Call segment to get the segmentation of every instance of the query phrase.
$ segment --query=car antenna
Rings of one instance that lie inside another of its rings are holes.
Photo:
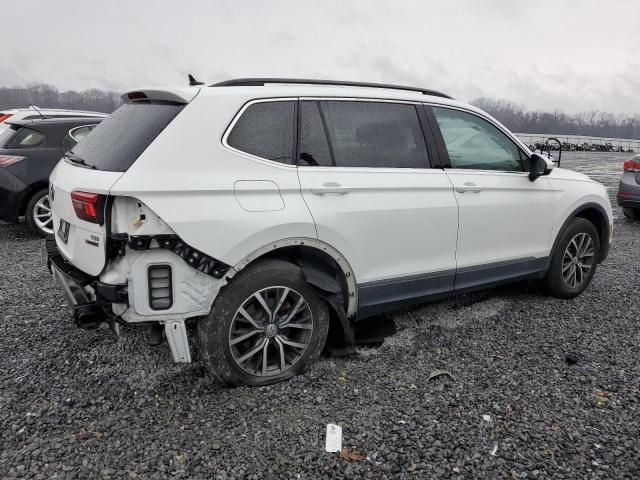
[[[188,73],[189,85],[192,86],[204,85],[204,82],[200,82],[195,79],[193,75],[189,74]]]
[[[33,109],[39,114],[42,119],[46,119],[46,118],[36,106],[31,104],[31,105],[28,106]]]

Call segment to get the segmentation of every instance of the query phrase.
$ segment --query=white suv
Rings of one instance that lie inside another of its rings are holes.
[[[18,121],[40,119],[45,118],[49,119],[58,118],[76,118],[80,117],[103,118],[108,116],[106,113],[76,110],[61,109],[39,108],[32,106],[28,108],[3,110],[0,111],[0,132],[10,127],[10,124],[6,121],[10,119],[13,122]]]
[[[386,85],[298,80],[253,79],[179,88],[133,90],[122,95],[125,103],[58,163],[49,181],[56,234],[47,240],[49,262],[73,306],[75,322],[86,329],[108,321],[118,332],[120,324],[162,327],[176,362],[191,362],[195,344],[206,367],[227,383],[258,385],[279,381],[297,374],[318,356],[329,338],[334,348],[352,349],[354,323],[393,308],[514,280],[542,278],[552,296],[570,298],[582,293],[608,252],[613,214],[605,187],[581,174],[557,168],[529,149],[497,121],[478,109],[434,91]]]

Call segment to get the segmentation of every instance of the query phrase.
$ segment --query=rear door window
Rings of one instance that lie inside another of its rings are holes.
[[[145,103],[123,104],[111,115],[97,125],[86,139],[73,147],[72,153],[97,169],[106,171],[125,172],[160,133],[178,114],[185,105]]]
[[[294,135],[295,123],[295,101],[269,101],[250,104],[236,122],[227,138],[227,144],[234,149],[262,158],[285,164],[293,164]]]
[[[336,166],[343,167],[408,168],[428,168],[428,155],[424,137],[415,105],[384,102],[350,101],[320,101],[320,105],[326,124]]]
[[[333,165],[331,152],[327,138],[325,125],[317,101],[303,101],[299,103],[300,109],[299,118],[300,124],[299,128],[298,165],[303,166],[329,166]]]

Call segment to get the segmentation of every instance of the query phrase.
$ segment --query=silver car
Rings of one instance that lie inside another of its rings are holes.
[[[624,162],[624,171],[619,185],[619,189],[617,195],[617,204],[622,207],[625,216],[632,219],[640,219],[640,154]]]

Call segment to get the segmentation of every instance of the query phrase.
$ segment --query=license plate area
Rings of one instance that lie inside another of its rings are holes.
[[[65,245],[68,241],[70,226],[69,222],[66,221],[62,219],[60,219],[59,225],[57,233],[58,236]]]

